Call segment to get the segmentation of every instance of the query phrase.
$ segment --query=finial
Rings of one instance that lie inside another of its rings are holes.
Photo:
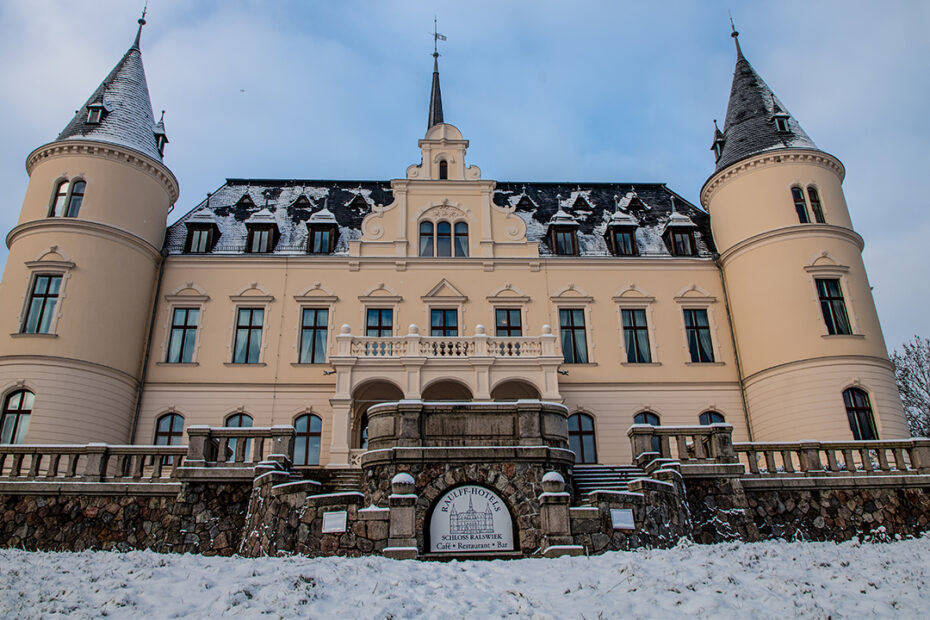
[[[447,39],[445,35],[438,33],[438,24],[436,16],[434,16],[434,30],[433,34],[434,42],[434,50],[433,54],[434,58],[438,58],[438,40],[446,41]]]
[[[728,13],[731,25],[731,36],[734,39],[736,47],[738,57],[743,57],[738,39],[739,33],[736,29],[732,16],[728,9]]]
[[[672,214],[676,214],[676,206],[675,199],[674,195],[670,195],[671,208]]]
[[[142,28],[146,23],[145,17],[147,12],[147,0],[146,0],[141,17],[137,20],[139,25],[138,28],[137,33],[132,46],[131,45],[131,49],[140,50],[140,40],[141,36]]]
[[[159,122],[159,123],[163,123],[164,122],[165,110],[162,110],[161,112],[161,116]]]
[[[713,119],[713,122],[715,129],[716,132],[719,132],[719,128],[717,124],[717,120],[715,119]]]

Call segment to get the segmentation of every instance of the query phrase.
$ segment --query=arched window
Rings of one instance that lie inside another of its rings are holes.
[[[155,445],[181,445],[183,432],[184,418],[180,414],[172,412],[159,417],[156,423],[156,429],[154,441]],[[169,464],[173,462],[173,457],[167,456],[162,456],[162,464]]]
[[[848,388],[843,393],[843,398],[851,430],[855,440],[877,440],[878,436],[875,427],[869,396],[865,391],[857,388]]]
[[[49,213],[49,217],[59,217],[64,215],[67,202],[67,198],[69,182],[68,180],[63,180],[58,185],[53,196],[52,204]]]
[[[576,459],[576,463],[597,463],[594,424],[593,418],[589,415],[581,413],[576,413],[571,415],[568,419],[569,446],[571,451],[575,453]]]
[[[436,235],[436,255],[439,257],[449,257],[452,255],[451,238],[451,233],[452,229],[450,223],[444,221],[438,223],[436,227],[437,234]]]
[[[320,459],[322,420],[317,415],[305,414],[295,419],[295,431],[296,429],[294,456],[294,465],[319,465]]]
[[[660,421],[659,416],[654,413],[647,411],[638,413],[634,415],[634,424],[645,424],[653,426],[660,426]],[[652,438],[652,444],[651,448],[653,452],[661,453],[661,445],[660,438],[654,435]]]
[[[34,394],[27,390],[19,390],[8,395],[4,403],[0,423],[0,444],[19,444],[24,443],[34,402]]]
[[[70,198],[68,202],[67,217],[77,217],[82,203],[85,191],[86,185],[85,181],[76,181],[72,184]]]
[[[444,160],[439,161],[439,179],[444,180],[448,179],[448,163]]]
[[[815,219],[816,223],[825,223],[825,218],[823,212],[821,203],[817,189],[810,185],[807,189],[810,203]]]
[[[468,224],[464,222],[457,222],[454,226],[454,234],[455,256],[458,257],[468,257]]]
[[[424,257],[426,256],[431,257],[433,256],[433,230],[434,228],[432,222],[426,221],[420,223],[419,232],[419,256]]]
[[[810,221],[804,196],[800,187],[792,187],[791,190],[792,197],[797,214],[800,223],[809,223]]]
[[[251,428],[253,425],[253,419],[249,414],[243,413],[236,413],[227,417],[224,427],[233,428]],[[227,461],[234,461],[235,457],[238,440],[237,438],[230,438],[227,443],[225,456]],[[243,453],[245,461],[250,461],[251,439],[246,439]]]
[[[714,411],[707,411],[700,414],[699,419],[701,425],[708,425],[725,422],[724,416],[718,412]]]

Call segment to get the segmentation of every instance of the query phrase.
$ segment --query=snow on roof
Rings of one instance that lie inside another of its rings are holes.
[[[390,205],[394,199],[389,181],[277,180],[251,179],[228,179],[226,183],[168,228],[166,247],[171,254],[183,254],[187,232],[186,223],[205,222],[208,213],[212,215],[221,235],[211,254],[244,254],[247,237],[246,223],[276,223],[281,236],[272,255],[302,255],[307,253],[308,223],[337,223],[339,234],[333,255],[348,255],[348,241],[361,239],[361,220],[377,205]],[[671,256],[661,236],[669,220],[674,218],[695,227],[699,256],[709,256],[714,250],[707,213],[676,195],[662,184],[637,184],[615,183],[556,183],[498,182],[492,198],[496,205],[511,210],[527,224],[527,242],[538,244],[541,256],[552,256],[545,236],[551,222],[575,226],[581,256],[611,256],[605,236],[609,224],[633,222],[639,256]],[[616,205],[624,207],[618,215]]]

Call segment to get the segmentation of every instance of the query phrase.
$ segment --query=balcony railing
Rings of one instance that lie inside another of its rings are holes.
[[[477,326],[473,336],[447,337],[421,336],[417,325],[412,324],[406,336],[394,337],[383,337],[353,336],[349,325],[343,325],[341,332],[337,337],[337,357],[378,358],[422,357],[431,358],[462,358],[473,357],[518,358],[562,357],[555,338],[549,325],[543,325],[541,335],[536,337],[492,337],[487,335],[482,325]]]

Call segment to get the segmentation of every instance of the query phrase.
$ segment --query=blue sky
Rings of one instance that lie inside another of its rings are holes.
[[[165,161],[179,179],[182,191],[173,218],[188,210],[229,177],[335,179],[386,179],[403,177],[406,166],[419,160],[417,141],[425,132],[431,65],[433,15],[449,40],[440,47],[445,120],[458,126],[471,142],[468,160],[482,168],[484,178],[514,180],[664,182],[697,205],[700,187],[713,170],[711,119],[724,119],[735,57],[726,8],[732,6],[744,53],[821,149],[840,157],[848,170],[844,187],[855,227],[866,240],[865,258],[889,349],[915,334],[929,335],[930,284],[927,277],[930,231],[930,124],[925,120],[930,86],[930,2],[887,3],[838,1],[670,2],[439,1],[431,2],[370,1],[151,0],[141,46],[155,112],[165,109],[169,140]],[[0,230],[15,226],[28,178],[23,165],[30,150],[53,139],[132,42],[142,1],[0,0],[0,102],[6,118],[0,149],[0,182],[9,196],[0,206]]]

